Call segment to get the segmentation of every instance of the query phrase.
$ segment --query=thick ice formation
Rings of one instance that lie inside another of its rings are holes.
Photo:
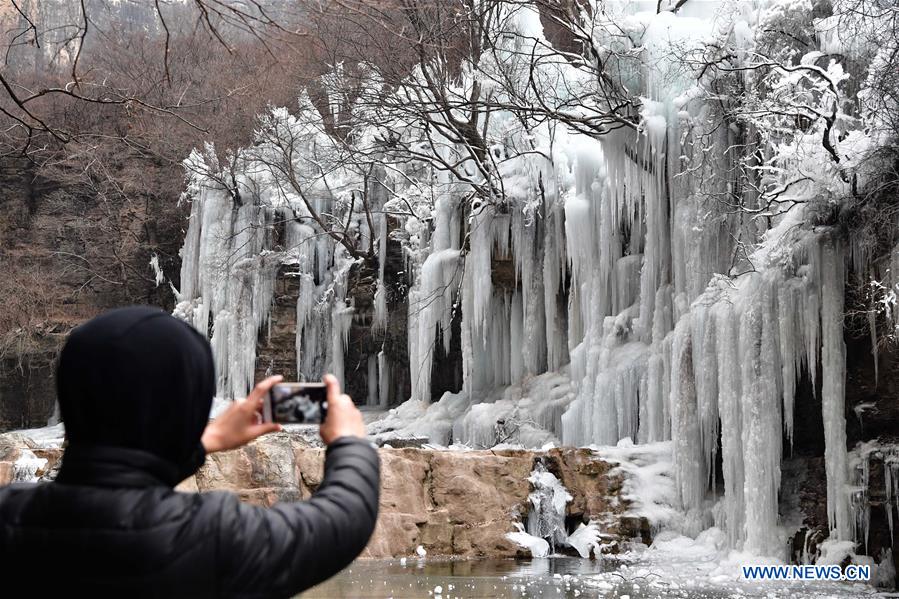
[[[530,534],[524,530],[524,526],[520,523],[514,523],[516,530],[505,535],[511,541],[530,551],[532,557],[537,558],[547,557],[550,553],[550,547],[548,542],[544,539]]]
[[[677,490],[673,474],[672,455],[672,441],[667,441],[642,444],[635,444],[629,439],[622,439],[615,447],[592,447],[599,457],[615,465],[613,473],[622,475],[623,480],[621,492],[621,498],[627,501],[630,506],[626,515],[645,518],[657,530],[668,527],[673,528],[683,528],[684,515],[678,508]]]
[[[531,485],[532,490],[529,496],[530,509],[527,515],[526,528],[520,523],[515,523],[517,531],[505,535],[512,541],[528,549],[534,557],[543,557],[556,552],[557,548],[568,547],[575,549],[581,557],[599,556],[601,545],[601,531],[599,525],[594,522],[579,524],[572,533],[568,534],[565,521],[567,504],[573,499],[556,476],[547,470],[543,462],[538,460],[528,479]]]
[[[580,522],[577,527],[567,538],[567,545],[576,550],[582,558],[599,557],[602,547],[602,532],[599,525],[595,522],[591,522],[586,524]]]
[[[567,535],[565,523],[566,506],[573,498],[554,474],[548,471],[542,463],[538,461],[528,480],[533,488],[529,496],[531,507],[527,519],[527,532],[532,536],[546,539],[554,551],[556,547],[567,544]]]

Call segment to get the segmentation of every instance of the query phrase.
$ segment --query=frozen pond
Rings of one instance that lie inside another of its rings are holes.
[[[553,557],[527,560],[462,560],[454,561],[424,560],[358,560],[336,577],[301,595],[302,599],[367,598],[529,598],[533,597],[586,598],[616,598],[645,599],[659,597],[676,597],[686,599],[804,597],[877,597],[872,587],[863,584],[831,583],[800,584],[794,583],[752,583],[745,581],[725,581],[710,575],[704,568],[679,567],[675,564],[659,568],[642,561],[608,559],[603,562],[567,557]]]
[[[529,560],[458,560],[454,561],[418,560],[409,558],[405,563],[398,560],[358,560],[333,579],[301,595],[302,599],[345,597],[382,597],[407,598],[436,596],[435,590],[440,587],[440,595],[446,599],[453,597],[517,597],[564,596],[565,582],[582,576],[602,572],[599,562],[574,558],[548,558]],[[574,597],[576,589],[581,597],[588,597],[583,584],[570,584],[568,596]]]

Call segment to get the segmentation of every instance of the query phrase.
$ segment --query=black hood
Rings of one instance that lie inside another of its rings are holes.
[[[58,400],[69,444],[60,478],[72,481],[90,469],[89,461],[117,454],[127,463],[127,456],[143,456],[133,461],[135,467],[152,470],[155,477],[167,484],[173,485],[195,472],[206,457],[199,440],[207,423],[215,388],[214,364],[209,341],[187,324],[159,309],[147,307],[130,307],[110,311],[74,329],[62,350],[57,375]]]

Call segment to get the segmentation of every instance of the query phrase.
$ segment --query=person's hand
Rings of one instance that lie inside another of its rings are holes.
[[[361,412],[356,407],[351,398],[345,394],[341,394],[340,386],[336,378],[328,373],[322,380],[326,385],[328,407],[325,421],[320,425],[320,436],[327,446],[338,438],[347,436],[360,438],[365,436],[365,427]]]
[[[264,397],[274,385],[282,380],[283,376],[272,376],[258,383],[246,399],[234,401],[221,415],[207,425],[201,440],[207,454],[215,452],[238,448],[264,434],[281,430],[281,426],[276,423],[262,423],[260,415]]]

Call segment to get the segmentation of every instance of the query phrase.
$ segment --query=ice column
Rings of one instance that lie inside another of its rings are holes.
[[[409,301],[410,311],[415,311],[414,320],[410,320],[409,337],[415,336],[414,344],[410,343],[410,364],[412,375],[413,398],[426,401],[430,401],[431,373],[434,356],[434,348],[439,327],[447,352],[449,348],[453,302],[461,274],[460,251],[455,249],[444,249],[429,255],[421,268],[421,279],[419,287]],[[411,326],[414,321],[415,327]]]
[[[776,311],[770,283],[758,274],[755,283],[758,287],[757,296],[751,299],[742,315],[739,339],[742,368],[742,440],[745,472],[744,492],[746,511],[745,528],[746,550],[756,554],[777,556],[780,552],[776,532],[778,505],[777,499],[780,484],[781,436],[780,398],[776,382],[779,375]]]
[[[670,394],[671,408],[671,432],[674,443],[674,464],[678,498],[682,507],[687,510],[701,507],[707,485],[706,468],[700,438],[700,430],[694,369],[691,332],[689,316],[685,316],[678,324],[674,332],[672,352],[671,390]]]
[[[730,302],[721,302],[715,306],[714,313],[716,321],[716,345],[718,349],[718,409],[721,425],[722,463],[726,525],[730,547],[739,547],[744,537],[745,502],[744,489],[744,466],[742,436],[742,425],[740,377],[741,367],[739,351],[738,324],[739,320]]]
[[[847,487],[848,465],[846,442],[846,426],[844,413],[846,352],[843,336],[845,270],[843,248],[836,239],[823,240],[821,251],[821,355],[822,377],[822,408],[825,438],[825,461],[827,480],[827,504],[829,525],[832,533],[839,540],[850,540],[850,520],[849,499]]]

